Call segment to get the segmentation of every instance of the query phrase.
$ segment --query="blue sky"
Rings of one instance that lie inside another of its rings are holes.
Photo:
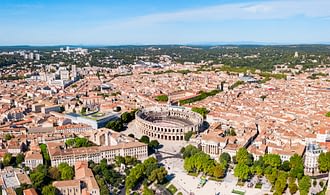
[[[278,43],[330,43],[330,0],[271,0],[255,1],[205,0],[70,0],[55,0],[51,1],[45,0],[0,0],[0,45],[19,45],[23,44],[36,45],[77,44],[109,45],[132,44],[178,44],[201,43],[237,42],[255,42]]]

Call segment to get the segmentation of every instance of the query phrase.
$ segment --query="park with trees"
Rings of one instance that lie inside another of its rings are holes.
[[[152,190],[147,187],[153,183],[160,184],[162,184],[167,181],[166,178],[167,174],[167,170],[162,166],[159,165],[157,161],[154,157],[151,157],[147,159],[142,163],[137,163],[129,172],[129,173],[126,178],[125,182],[126,190],[126,194],[130,194],[133,191],[139,190],[142,185],[143,187],[143,194],[154,194]]]
[[[230,158],[229,154],[225,153],[219,157],[219,162],[213,159],[207,154],[203,152],[199,149],[194,146],[190,145],[187,146],[182,148],[180,152],[181,152],[182,156],[184,159],[184,168],[188,173],[188,174],[196,176],[200,174],[206,175],[211,177],[211,179],[218,180],[226,175],[227,170],[230,162]]]
[[[250,178],[254,176],[260,177],[265,176],[272,186],[273,194],[283,194],[288,187],[291,194],[293,194],[299,189],[300,194],[305,194],[307,195],[311,186],[311,180],[309,176],[304,175],[304,166],[302,157],[296,154],[290,157],[289,161],[282,161],[279,155],[275,154],[266,154],[258,159],[254,160],[252,155],[244,148],[240,148],[237,152],[235,157],[236,161],[236,165],[234,169],[234,175],[239,178],[239,182],[243,182]]]
[[[200,174],[207,176],[209,176],[209,179],[218,180],[226,176],[229,165],[232,161],[234,164],[234,174],[238,179],[237,185],[242,185],[256,175],[257,178],[265,177],[272,186],[271,192],[277,195],[283,194],[287,189],[291,194],[295,194],[298,190],[301,195],[307,195],[312,184],[310,176],[304,175],[304,165],[302,157],[296,154],[290,157],[290,159],[286,161],[282,161],[279,155],[275,154],[266,154],[255,160],[252,154],[251,154],[244,148],[240,148],[232,158],[228,153],[222,153],[217,161],[211,158],[210,156],[194,146],[189,145],[181,149],[181,153],[184,160],[184,168],[188,173],[190,175],[196,176]],[[328,172],[330,168],[326,162],[330,162],[330,153],[322,155],[319,161],[325,161],[319,165],[324,166],[321,170]],[[261,188],[262,184],[258,182],[255,187]]]

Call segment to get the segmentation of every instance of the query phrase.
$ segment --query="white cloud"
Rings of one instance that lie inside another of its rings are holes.
[[[225,4],[191,9],[172,12],[151,14],[132,18],[121,21],[112,22],[102,27],[103,28],[115,27],[121,29],[139,27],[147,27],[155,24],[168,23],[183,22],[214,21],[233,20],[237,19],[242,20],[256,20],[279,19],[283,19],[295,16],[301,16],[317,18],[328,17],[330,14],[330,0],[282,0],[280,1],[273,1],[249,3],[241,3]]]

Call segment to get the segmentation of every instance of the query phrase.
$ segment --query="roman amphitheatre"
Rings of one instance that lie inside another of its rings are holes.
[[[144,108],[140,110],[136,113],[136,119],[135,124],[137,129],[143,134],[155,139],[163,140],[180,141],[184,141],[184,134],[190,131],[195,132],[199,132],[202,126],[203,118],[200,114],[193,112],[189,109],[183,107],[175,106],[154,106],[152,107]]]

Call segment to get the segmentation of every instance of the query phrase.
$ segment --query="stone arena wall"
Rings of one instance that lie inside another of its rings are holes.
[[[181,107],[150,107],[139,110],[136,114],[136,120],[135,122],[136,126],[143,134],[155,139],[166,140],[180,141],[184,140],[184,134],[189,131],[199,132],[203,122],[203,118],[200,114],[193,112],[189,109]]]

